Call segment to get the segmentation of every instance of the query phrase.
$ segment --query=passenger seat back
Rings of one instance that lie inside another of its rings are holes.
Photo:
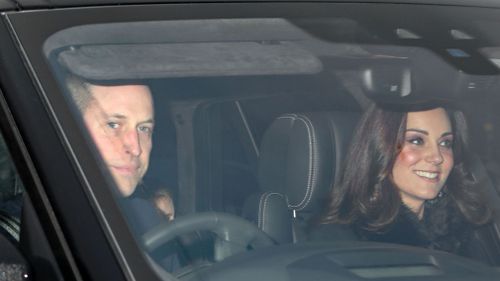
[[[311,218],[317,215],[321,209],[326,198],[340,169],[359,116],[358,112],[348,112],[337,111],[333,112],[313,112],[283,115],[274,120],[265,133],[261,143],[258,172],[259,187],[261,191],[247,200],[244,209],[244,216],[254,222],[278,242],[283,243],[300,241],[304,239],[304,231]]]

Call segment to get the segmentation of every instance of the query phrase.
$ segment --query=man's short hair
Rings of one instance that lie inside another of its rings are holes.
[[[73,100],[73,101],[81,113],[84,113],[87,108],[94,98],[90,88],[91,88],[91,84],[87,82],[76,76],[71,75],[66,78],[66,85]]]

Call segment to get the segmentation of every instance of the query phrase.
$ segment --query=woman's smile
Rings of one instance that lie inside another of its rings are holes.
[[[407,115],[407,121],[403,144],[394,164],[392,172],[392,179],[395,185],[399,190],[403,202],[411,209],[421,214],[423,203],[427,200],[434,199],[439,193],[443,187],[454,164],[452,144],[453,138],[453,134],[449,118],[446,112],[443,108],[437,108],[432,110],[415,112],[409,112]]]
[[[414,173],[418,176],[427,180],[434,182],[438,182],[440,173],[438,172],[434,172],[422,170],[415,170]]]

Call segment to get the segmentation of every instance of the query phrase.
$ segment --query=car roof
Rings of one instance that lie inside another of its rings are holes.
[[[6,0],[0,0],[0,11],[8,10],[12,10],[16,9],[16,3],[12,1]]]
[[[0,11],[11,10],[19,10],[52,8],[73,7],[98,6],[110,5],[133,4],[160,3],[180,3],[184,2],[188,3],[192,3],[192,0],[0,0]],[[386,3],[423,4],[450,5],[485,7],[493,7],[500,8],[500,1],[494,0],[390,0],[392,1],[384,0],[322,0],[325,2],[359,3]],[[247,0],[218,0],[221,2],[247,2]],[[212,0],[199,0],[196,2],[215,2]],[[263,2],[269,2],[269,0],[256,0]],[[293,0],[291,2],[299,2]]]

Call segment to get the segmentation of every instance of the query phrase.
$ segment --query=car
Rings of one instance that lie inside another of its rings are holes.
[[[368,280],[500,280],[500,51],[500,3],[485,0],[311,1],[269,1],[65,0],[0,0],[0,280]],[[450,104],[464,111],[469,125],[471,181],[484,198],[482,204],[491,209],[491,221],[473,233],[474,251],[482,258],[473,259],[433,249],[372,241],[310,241],[308,231],[325,207],[326,201],[348,159],[347,152],[362,113],[373,103],[398,111],[430,103]],[[149,161],[131,194],[124,195],[88,125],[69,82],[75,76],[82,85],[114,86],[118,84],[147,85],[154,100],[154,134],[149,122],[139,130],[153,139]],[[158,190],[166,190],[175,207],[165,219],[153,200]],[[152,218],[157,216],[164,219],[159,223]]]

